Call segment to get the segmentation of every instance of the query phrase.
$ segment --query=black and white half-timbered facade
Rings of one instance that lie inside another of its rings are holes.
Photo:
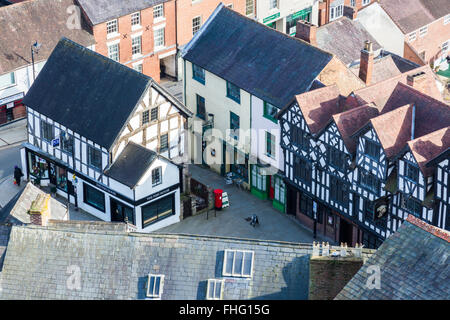
[[[80,208],[105,221],[126,221],[138,231],[148,232],[179,221],[181,181],[183,167],[177,163],[183,157],[187,143],[184,131],[186,119],[192,115],[185,107],[148,77],[81,46],[67,39],[63,38],[58,44],[24,100],[27,107],[28,123],[28,141],[21,150],[22,164],[26,177],[43,186],[53,186],[58,194],[65,197]]]
[[[434,186],[435,190],[434,194],[434,198],[438,212],[436,216],[436,225],[442,228],[450,231],[450,188],[449,190],[450,182],[450,149],[448,146],[447,149],[426,164],[426,166],[430,168],[434,168]]]
[[[379,105],[356,97],[358,91],[344,98],[331,87],[320,88],[297,96],[293,102],[279,113],[282,141],[281,146],[285,154],[285,181],[288,187],[287,213],[295,214],[301,222],[338,242],[346,242],[353,245],[359,241],[367,247],[376,248],[397,229],[408,214],[416,210],[411,195],[417,194],[421,205],[417,216],[429,223],[440,226],[444,220],[437,209],[442,204],[432,204],[437,188],[432,188],[434,181],[430,175],[421,175],[420,167],[416,180],[417,188],[413,190],[404,179],[404,163],[410,159],[406,153],[398,162],[399,154],[411,143],[412,137],[422,137],[440,130],[450,123],[450,107],[400,82],[387,93],[373,87],[374,99]],[[439,146],[430,149],[441,151],[448,147],[448,141],[443,139]],[[381,92],[385,97],[377,100],[376,93]],[[415,172],[407,174],[415,177]]]
[[[392,216],[404,220],[409,213],[423,220],[440,228],[449,230],[450,226],[448,222],[448,199],[446,191],[448,183],[448,175],[445,174],[448,169],[448,160],[446,169],[445,159],[438,163],[437,161],[431,162],[434,158],[441,155],[442,160],[445,156],[443,154],[450,144],[450,127],[447,127],[416,139],[409,141],[407,146],[404,151],[399,154],[398,165],[398,193],[394,195],[392,210]],[[392,226],[394,232],[396,226]]]

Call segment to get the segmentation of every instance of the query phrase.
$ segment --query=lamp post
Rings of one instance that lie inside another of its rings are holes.
[[[34,53],[38,54],[39,50],[41,46],[41,44],[36,41],[31,47],[32,66],[33,76],[33,83],[35,79],[35,74],[34,57]]]

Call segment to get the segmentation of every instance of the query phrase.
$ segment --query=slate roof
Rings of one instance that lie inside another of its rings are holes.
[[[450,122],[449,126],[408,142],[408,146],[417,162],[421,171],[426,177],[432,175],[435,169],[427,166],[428,162],[435,158],[450,147]]]
[[[447,0],[380,0],[379,4],[404,33],[406,34],[416,30],[450,13],[450,2]]]
[[[356,274],[336,297],[337,300],[450,300],[450,259],[450,233],[446,231],[427,224],[419,219],[409,215],[396,232],[386,239],[376,252],[370,257]],[[372,289],[367,286],[368,279],[374,272],[367,269],[372,266],[380,266],[380,289]]]
[[[347,65],[348,65],[360,59],[361,51],[364,47],[364,43],[367,39],[372,42],[374,51],[381,49],[381,45],[372,37],[358,20],[352,20],[344,16],[336,20],[317,28],[316,34],[317,46],[322,49],[335,55]]]
[[[75,224],[71,227],[67,224],[64,228],[32,226],[14,226],[11,232],[3,269],[0,276],[4,288],[0,293],[0,299],[144,299],[148,273],[165,274],[162,299],[178,299],[182,300],[205,299],[207,280],[215,278],[222,279],[222,270],[224,249],[253,250],[254,254],[253,275],[251,279],[225,277],[224,299],[308,299],[309,257],[312,251],[311,245],[224,238],[178,235],[142,234],[130,234],[123,232],[92,228],[88,233]],[[70,290],[67,286],[67,269],[70,265],[80,267],[81,281],[81,290]]]
[[[76,0],[83,9],[88,17],[92,24],[95,25],[117,18],[154,6],[163,3],[170,1],[171,0],[137,0],[129,1],[117,0]]]
[[[11,230],[11,226],[5,225],[0,225],[0,273],[2,270],[3,263],[6,253],[7,247],[9,240],[9,235]]]
[[[81,46],[63,37],[58,44],[25,97],[24,104],[102,146],[109,150],[122,129],[130,115],[153,80],[146,76],[130,68]]]
[[[369,104],[364,106],[359,107],[337,114],[332,117],[338,129],[346,147],[348,151],[352,154],[356,153],[357,141],[351,137],[354,133],[362,127],[372,118],[378,116],[379,112],[377,108],[373,104]]]
[[[149,168],[149,167],[157,157],[157,153],[151,150],[132,142],[129,142],[109,169],[104,173],[108,176],[132,188],[134,188]]]
[[[28,213],[32,203],[36,199],[38,195],[46,195],[46,193],[39,188],[34,186],[30,181],[20,193],[20,195],[17,199],[13,199],[13,205],[8,205],[3,208],[0,215],[0,222],[11,223],[17,225],[31,224],[30,216]],[[51,219],[57,219],[61,220],[68,219],[68,207],[52,197],[50,200],[50,208]]]
[[[308,91],[312,83],[332,58],[332,54],[323,51],[303,41],[284,34],[248,18],[226,7],[221,3],[193,38],[185,47],[183,53],[183,58],[232,83],[255,96],[280,108],[289,103],[294,95]]]
[[[46,61],[62,36],[73,40],[84,46],[89,46],[95,44],[94,38],[86,24],[82,19],[81,29],[73,29],[67,28],[66,24],[69,16],[66,11],[71,6],[75,4],[74,0],[33,0],[10,5],[0,8],[0,74],[6,73],[27,65],[31,64],[31,45],[37,41],[41,44],[38,54],[35,55],[35,62]]]

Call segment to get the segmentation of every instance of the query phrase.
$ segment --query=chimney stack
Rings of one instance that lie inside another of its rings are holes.
[[[315,46],[317,45],[316,36],[317,26],[314,25],[308,22],[303,20],[298,20],[300,21],[297,21],[296,29],[296,33],[295,37],[303,40]]]
[[[366,39],[364,48],[361,52],[360,64],[359,77],[367,84],[365,85],[370,85],[372,76],[374,60],[374,54],[372,48],[372,44],[373,43]]]
[[[29,210],[31,224],[38,225],[47,225],[47,221],[50,213],[49,203],[50,199],[50,195],[43,194],[39,194],[34,201],[33,201]]]
[[[423,91],[423,84],[427,82],[423,81],[426,79],[426,73],[422,71],[422,72],[416,74],[410,75],[407,76],[407,85],[411,86],[416,89],[420,91]]]

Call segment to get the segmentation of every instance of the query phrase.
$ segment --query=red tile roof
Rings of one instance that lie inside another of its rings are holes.
[[[347,149],[350,153],[354,153],[356,150],[357,143],[356,139],[350,138],[354,133],[362,127],[372,118],[377,116],[379,112],[375,105],[369,104],[353,109],[334,115],[333,114],[333,119],[340,133],[345,145]]]
[[[376,104],[382,114],[391,110],[392,105],[388,105],[385,109],[387,103],[398,83],[407,83],[407,76],[417,74],[421,72],[425,73],[424,77],[421,82],[421,91],[426,94],[438,100],[442,100],[442,96],[438,88],[437,88],[435,75],[429,66],[423,66],[396,76],[355,91],[346,99],[345,105],[351,107],[360,106],[372,102]],[[401,105],[407,104],[405,102]]]
[[[318,132],[327,125],[332,115],[338,113],[343,110],[340,104],[341,98],[338,87],[336,85],[332,85],[304,93],[296,96],[296,100],[300,108],[302,113],[311,133],[314,134]]]
[[[412,105],[405,105],[394,110],[383,114],[370,120],[372,126],[376,132],[378,137],[387,157],[390,158],[396,155],[404,147],[406,142],[409,140],[411,131],[412,109]]]
[[[446,230],[433,226],[414,216],[410,214],[410,215],[407,216],[406,221],[407,221],[424,230],[434,235],[435,236],[447,241],[448,242],[450,242],[450,232]]]
[[[450,147],[450,125],[448,127],[438,130],[426,135],[416,139],[408,141],[408,145],[422,172],[426,177],[431,175],[435,168],[425,166],[426,164],[448,148]]]

